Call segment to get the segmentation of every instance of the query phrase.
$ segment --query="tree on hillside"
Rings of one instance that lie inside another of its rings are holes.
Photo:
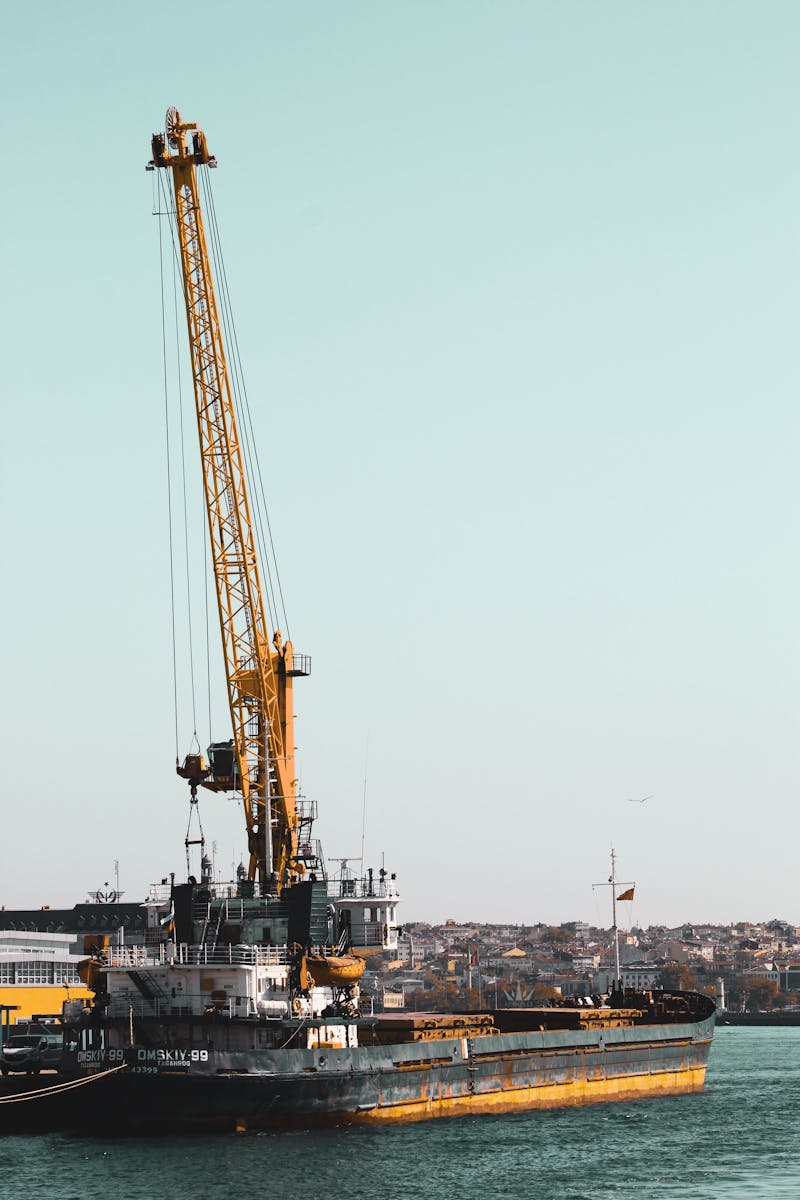
[[[659,979],[661,987],[668,990],[681,990],[696,991],[698,987],[697,981],[687,964],[673,964],[665,967],[661,970]]]
[[[778,984],[768,979],[763,979],[751,985],[750,991],[746,1006],[748,1011],[756,1011],[773,1008],[780,996],[780,989]]]
[[[534,985],[532,996],[532,1002],[535,1004],[541,1004],[547,1000],[559,998],[561,994],[557,988],[546,982],[539,982]]]
[[[776,982],[756,976],[739,975],[732,980],[728,988],[728,1006],[735,1009],[743,1009],[751,1012],[780,1006],[785,1001]]]

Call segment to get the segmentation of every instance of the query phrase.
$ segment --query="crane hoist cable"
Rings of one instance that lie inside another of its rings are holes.
[[[165,434],[166,440],[170,570],[171,631],[173,658],[173,703],[175,712],[176,760],[179,756],[180,705],[179,701],[177,651],[178,645],[176,611],[175,577],[179,554],[174,533],[175,517],[174,504],[172,431],[169,418],[168,361],[166,328],[167,286],[164,276],[162,225],[167,218],[172,250],[172,312],[174,328],[174,373],[177,395],[178,467],[183,515],[183,550],[181,568],[185,578],[187,653],[192,722],[191,748],[199,748],[197,712],[199,656],[195,644],[195,613],[189,509],[187,487],[186,447],[178,280],[180,265],[174,230],[175,210],[159,174],[158,179],[159,191],[158,204],[154,203],[154,213],[159,219],[159,246],[162,320],[162,350],[165,394]],[[210,643],[207,581],[207,541],[205,531],[205,511],[199,525],[203,540],[203,581],[206,668],[205,676],[209,737],[211,729]]]
[[[176,763],[179,758],[179,734],[176,625],[175,608],[174,551],[172,505],[172,483],[170,443],[169,398],[167,362],[165,302],[164,297],[162,226],[159,212],[154,202],[154,213],[159,216],[158,225],[161,327],[165,435],[169,554],[170,588],[170,613],[171,629],[174,723]]]
[[[155,190],[153,210],[158,219],[161,331],[163,370],[170,574],[170,603],[176,764],[180,763],[180,752],[175,585],[176,550],[174,532],[172,461],[166,322],[166,286],[164,275],[162,226],[164,217],[174,219],[174,210],[163,187],[161,176],[157,176],[161,203],[155,204]],[[188,648],[192,717],[192,736],[188,753],[199,752],[200,745],[197,733],[197,716],[192,597],[183,397],[177,275],[180,268],[172,223],[170,222],[172,279],[172,301],[174,324],[175,373],[177,384],[177,397],[183,525],[184,568],[186,581]],[[196,792],[192,792],[185,839],[187,874],[191,871],[190,846],[199,845],[201,856],[205,850],[205,840]],[[204,529],[205,516],[199,525],[203,533],[203,565],[205,625],[206,672],[209,731],[211,726],[210,643],[207,577],[207,542]],[[199,838],[191,838],[193,818],[198,823]]]
[[[195,664],[193,606],[192,597],[192,575],[190,567],[190,541],[186,462],[184,415],[180,365],[181,357],[179,351],[176,355],[176,367],[178,399],[180,459],[183,518],[184,569],[185,579],[190,687],[193,737],[197,741],[197,716]],[[176,352],[179,345],[178,295],[175,259],[173,257],[173,301],[175,325]]]

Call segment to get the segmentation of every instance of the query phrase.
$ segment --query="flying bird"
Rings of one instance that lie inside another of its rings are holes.
[[[652,794],[641,798],[627,798],[627,801],[633,803],[638,803],[643,804],[648,800],[653,798]]]

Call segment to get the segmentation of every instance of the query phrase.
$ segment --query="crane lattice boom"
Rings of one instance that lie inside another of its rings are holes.
[[[197,755],[177,770],[190,780],[194,793],[198,783],[217,791],[241,787],[250,853],[248,877],[278,891],[304,869],[297,861],[298,828],[294,758],[292,675],[306,671],[295,671],[292,646],[277,630],[269,641],[244,464],[198,192],[196,167],[217,165],[208,152],[204,133],[193,123],[183,122],[174,108],[167,113],[167,133],[152,136],[153,167],[170,170],[172,177],[210,543],[223,645],[236,772],[210,774]]]

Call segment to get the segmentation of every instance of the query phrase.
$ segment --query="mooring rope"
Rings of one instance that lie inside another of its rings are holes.
[[[286,1048],[295,1037],[302,1030],[309,1020],[310,1014],[306,1013],[303,1017],[300,1023],[290,1034],[286,1041],[278,1049]]]
[[[99,1080],[127,1068],[127,1063],[81,1079],[68,1081],[28,1093],[16,1096],[0,1097],[0,1105],[23,1102],[60,1094]]]

